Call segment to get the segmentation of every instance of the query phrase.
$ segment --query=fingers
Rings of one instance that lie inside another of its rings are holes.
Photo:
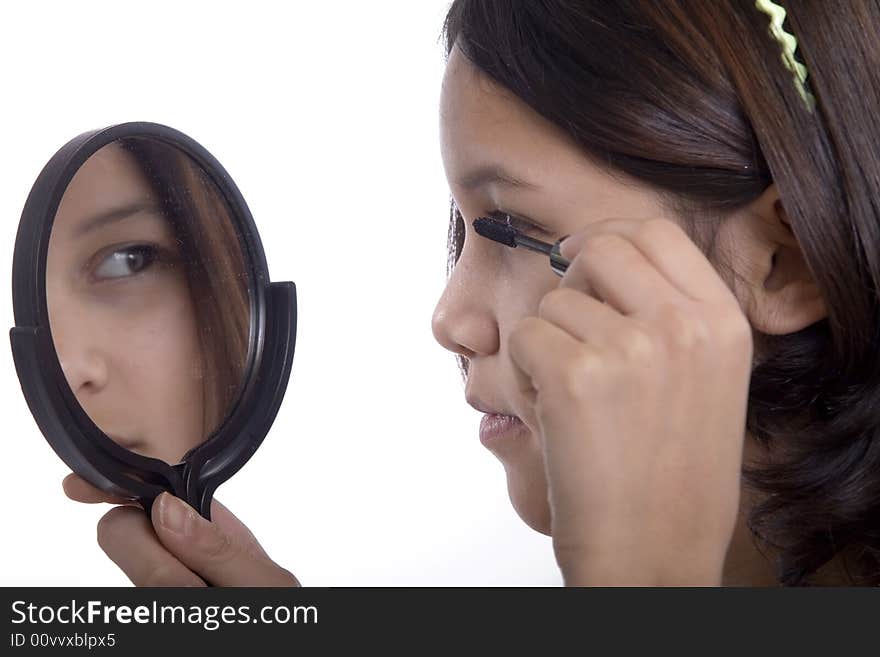
[[[545,399],[553,397],[553,389],[560,383],[558,379],[561,373],[566,372],[573,359],[583,358],[590,350],[586,344],[578,341],[560,327],[543,319],[535,317],[526,317],[518,323],[509,336],[509,351],[521,392],[535,391],[540,395],[547,392]]]
[[[608,233],[617,234],[629,240],[663,276],[673,286],[681,293],[692,299],[706,301],[732,297],[732,293],[702,251],[676,222],[663,218],[654,218],[641,220],[623,219],[610,219],[594,223],[563,241],[560,248],[562,255],[570,260],[574,260],[584,246],[595,237]]]
[[[163,493],[154,504],[152,510],[152,524],[162,545],[192,571],[199,573],[207,582],[217,586],[298,586],[299,583],[293,575],[270,560],[256,553],[232,538],[218,523],[205,520],[191,507],[169,493]]]
[[[63,479],[62,486],[65,493],[71,500],[89,504],[100,503],[105,503],[138,506],[140,508],[139,504],[133,500],[112,495],[101,490],[95,487],[77,475],[72,473]]]
[[[207,582],[220,586],[299,586],[299,582],[291,573],[272,562],[251,531],[226,507],[214,499],[212,503],[212,522],[208,522],[182,501],[166,493],[157,498],[149,518],[137,502],[108,494],[96,488],[77,475],[71,473],[63,481],[63,488],[69,498],[79,502],[123,504],[104,515],[98,525],[98,543],[110,559],[138,586],[205,586]],[[174,500],[169,510],[168,500]],[[181,506],[183,522],[179,513]]]
[[[552,290],[543,296],[538,309],[538,317],[558,326],[578,340],[589,343],[596,348],[607,348],[617,337],[632,330],[633,320],[626,318],[609,305],[569,287],[563,287]]]
[[[625,315],[640,313],[649,314],[658,304],[682,297],[682,293],[672,285],[630,240],[619,234],[606,233],[593,236],[586,240],[569,266],[560,285],[581,291],[604,300]]]
[[[215,499],[212,502],[211,517],[213,522],[217,524],[231,539],[250,551],[256,556],[268,559],[268,555],[259,543],[251,531],[225,506]]]
[[[76,474],[71,473],[63,480],[62,484],[65,494],[72,500],[90,504],[103,503],[141,507],[138,502],[109,494],[95,487]],[[257,555],[268,558],[267,554],[249,529],[242,523],[220,502],[215,499],[212,502],[211,518],[232,538]]]
[[[148,517],[141,508],[129,507],[116,507],[103,516],[99,522],[97,532],[99,545],[113,562],[117,564],[136,586],[166,587],[171,586],[205,586],[204,580],[194,573],[170,553],[159,540]]]

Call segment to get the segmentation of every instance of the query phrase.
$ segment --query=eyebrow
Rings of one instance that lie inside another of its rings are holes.
[[[158,214],[163,214],[161,209],[153,200],[140,200],[120,207],[114,208],[103,212],[90,218],[74,231],[74,236],[79,237],[102,226],[120,221],[141,212],[152,212]]]
[[[482,187],[494,184],[509,187],[533,190],[540,188],[536,184],[526,181],[508,172],[500,166],[492,164],[480,167],[470,172],[458,180],[456,184],[467,190],[473,190]]]

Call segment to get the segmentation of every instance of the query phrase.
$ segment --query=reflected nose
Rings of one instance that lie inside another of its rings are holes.
[[[80,398],[84,395],[93,394],[103,389],[107,383],[109,371],[106,361],[96,350],[68,344],[60,346],[56,338],[56,349],[60,363],[68,384],[76,396]]]
[[[50,329],[56,353],[68,384],[78,399],[101,390],[108,384],[109,366],[102,342],[107,340],[107,333],[101,329],[101,321],[92,309],[83,304],[68,276],[63,275],[63,262],[58,262],[61,256],[51,249],[47,263],[46,288]]]

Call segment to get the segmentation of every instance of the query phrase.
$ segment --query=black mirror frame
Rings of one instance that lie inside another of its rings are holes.
[[[155,499],[165,490],[181,497],[208,519],[214,491],[248,461],[264,439],[279,410],[289,379],[296,342],[297,310],[296,289],[293,282],[270,282],[264,251],[252,215],[235,183],[216,159],[200,144],[173,128],[150,122],[128,122],[85,133],[71,140],[54,155],[37,178],[25,203],[15,242],[12,277],[15,327],[9,330],[13,357],[24,396],[37,424],[55,452],[77,474],[108,493],[140,502],[148,514]],[[250,302],[250,341],[247,366],[239,398],[221,426],[207,440],[189,452],[180,464],[173,465],[128,451],[104,434],[84,411],[68,385],[55,350],[49,324],[45,283],[48,244],[56,211],[73,176],[91,155],[115,140],[132,137],[157,139],[183,151],[207,172],[227,203],[241,239],[251,285]]]

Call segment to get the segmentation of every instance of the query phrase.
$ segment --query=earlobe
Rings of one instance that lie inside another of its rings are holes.
[[[826,317],[827,312],[823,298],[812,281],[792,280],[774,290],[763,289],[756,292],[751,308],[747,310],[748,318],[754,329],[766,334],[781,335],[797,332]]]
[[[757,251],[751,260],[761,264],[753,270],[754,278],[751,282],[751,298],[746,311],[753,328],[766,334],[779,335],[797,332],[827,316],[826,305],[803,254],[773,183],[752,205],[750,214],[756,219],[751,234],[756,239],[751,246]]]

